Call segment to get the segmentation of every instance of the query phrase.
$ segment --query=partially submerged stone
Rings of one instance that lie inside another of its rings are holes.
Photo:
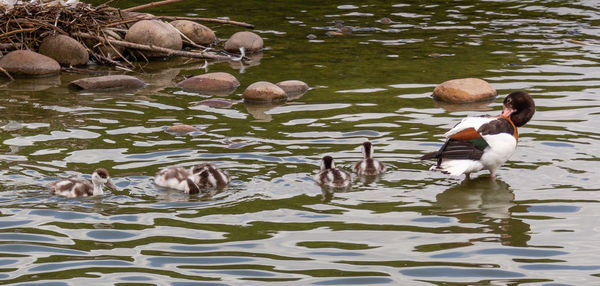
[[[66,35],[54,35],[44,38],[39,48],[40,53],[54,59],[60,64],[66,66],[74,66],[87,64],[89,57],[87,49],[80,43],[76,40]]]
[[[225,50],[232,52],[238,52],[241,47],[243,47],[247,53],[253,53],[262,50],[264,43],[262,38],[258,35],[252,32],[246,31],[241,31],[243,32],[238,32],[232,35],[226,42],[224,46]]]
[[[178,134],[176,135],[182,135],[193,132],[200,131],[195,127],[190,125],[182,124],[176,124],[178,125],[168,126],[170,127],[166,128],[166,132]]]
[[[145,86],[145,83],[141,80],[135,77],[127,75],[111,75],[107,76],[93,77],[76,80],[69,83],[68,87],[75,89],[84,90],[103,90],[126,89],[135,89],[140,88]]]
[[[285,91],[276,85],[272,83],[264,81],[260,81],[249,85],[243,93],[242,96],[243,99],[248,102],[259,103],[264,103],[284,101],[288,98]]]
[[[233,105],[239,102],[230,100],[227,99],[213,98],[211,99],[206,99],[196,103],[189,108],[195,109],[194,108],[201,106],[206,106],[216,108],[229,108]]]
[[[192,21],[186,20],[177,20],[169,23],[172,25],[183,34],[195,43],[204,45],[214,43],[216,40],[216,36],[214,32],[209,28],[201,24]]]
[[[233,92],[241,83],[232,75],[228,73],[222,72],[216,72],[214,73],[210,73],[194,76],[184,80],[178,83],[177,86],[187,91],[203,93],[214,95],[227,95]]]
[[[461,79],[456,79],[447,81],[440,84],[433,90],[433,97],[440,100],[453,103],[461,103],[479,101],[495,97],[497,94],[496,90],[487,82],[481,79],[475,78],[465,78]]]
[[[131,42],[140,44],[149,45],[166,48],[177,50],[181,50],[182,46],[182,40],[176,28],[169,24],[158,20],[141,20],[132,25],[126,33],[125,40]],[[143,51],[144,55],[151,57],[164,57],[166,54],[158,52]]]
[[[307,83],[297,80],[285,80],[287,81],[283,81],[276,83],[276,85],[285,91],[289,99],[290,98],[295,98],[299,97],[308,91],[309,87]]]
[[[60,65],[56,60],[41,54],[27,50],[17,50],[11,52],[0,58],[0,66],[13,76],[49,76],[58,74],[60,71]],[[0,75],[4,75],[1,72]]]

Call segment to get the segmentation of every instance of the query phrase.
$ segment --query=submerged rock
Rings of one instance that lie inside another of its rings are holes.
[[[67,66],[86,65],[89,59],[89,55],[87,49],[80,43],[76,40],[66,35],[54,35],[44,38],[39,48],[40,53],[54,59],[61,65]]]
[[[41,54],[27,50],[17,50],[11,52],[0,58],[0,66],[13,76],[46,76],[55,75],[60,72],[60,65],[56,60]],[[0,75],[4,75],[2,72]]]
[[[242,98],[246,101],[257,103],[265,103],[272,102],[285,101],[287,98],[286,92],[283,89],[272,83],[264,81],[260,81],[249,85],[243,93]]]
[[[166,132],[178,134],[176,135],[182,135],[193,132],[199,131],[197,128],[190,125],[182,124],[176,124],[178,125],[168,126],[170,127],[166,128]]]
[[[177,86],[187,91],[203,93],[214,95],[227,95],[233,92],[241,83],[232,75],[228,73],[222,72],[216,72],[214,73],[209,73],[201,75],[194,76],[184,80],[178,83]]]
[[[177,50],[181,50],[182,46],[182,40],[176,28],[169,24],[158,20],[141,20],[130,27],[125,36],[125,40],[135,43],[155,46]],[[167,55],[163,53],[144,51],[144,55],[151,57],[163,57]]]
[[[496,90],[487,82],[481,79],[475,78],[465,78],[461,79],[456,79],[447,81],[440,84],[433,90],[433,97],[440,100],[453,103],[459,103],[479,101],[495,97],[497,94]]]
[[[216,40],[216,36],[214,32],[209,28],[201,24],[192,21],[184,20],[177,20],[169,23],[172,25],[183,34],[195,43],[204,45],[214,43]]]
[[[298,97],[302,95],[308,91],[309,87],[307,83],[297,80],[285,80],[287,81],[283,81],[276,83],[276,85],[285,91],[289,99],[290,98],[294,98]]]
[[[135,77],[127,75],[108,75],[110,76],[105,76],[86,78],[73,81],[67,86],[74,89],[85,90],[105,90],[124,89],[129,88],[134,89],[143,87],[145,84],[143,81]]]
[[[243,47],[247,53],[253,53],[262,50],[264,43],[262,38],[258,35],[252,32],[246,31],[238,32],[232,35],[226,42],[224,46],[225,50],[233,52],[238,52],[241,47]]]
[[[194,109],[200,106],[206,106],[216,108],[229,108],[233,105],[239,102],[225,99],[214,98],[212,99],[207,99],[196,103],[189,108]]]

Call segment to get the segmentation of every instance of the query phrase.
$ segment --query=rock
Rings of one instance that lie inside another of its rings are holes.
[[[326,35],[330,37],[335,36],[343,36],[344,34],[339,32],[333,31],[329,31],[325,33],[327,34]]]
[[[209,99],[203,100],[194,104],[194,105],[189,108],[194,109],[200,106],[206,106],[216,108],[229,108],[233,105],[239,102],[235,101],[224,99],[215,98],[213,99]]]
[[[233,92],[240,84],[238,80],[232,75],[228,73],[222,72],[215,72],[191,77],[182,81],[177,84],[177,86],[187,91],[203,93],[214,95],[227,95]]]
[[[393,21],[391,19],[387,17],[384,17],[378,20],[379,23],[380,21],[380,23],[388,25],[392,23]]]
[[[285,80],[287,81],[283,81],[276,83],[276,85],[285,91],[288,97],[289,98],[295,97],[294,98],[298,97],[302,95],[308,91],[309,87],[307,84],[301,81],[297,80]]]
[[[183,124],[179,124],[168,127],[166,130],[166,132],[173,133],[177,133],[175,134],[181,135],[193,132],[199,131],[197,128],[189,125]]]
[[[0,58],[0,66],[13,76],[46,76],[55,75],[60,72],[60,65],[56,60],[41,54],[27,50],[17,50],[11,52]],[[1,72],[0,75],[4,75]]]
[[[264,81],[260,81],[249,85],[243,93],[242,96],[243,99],[248,102],[261,103],[284,101],[288,98],[287,97],[286,92],[282,89],[276,85],[269,82]]]
[[[225,50],[232,52],[239,52],[240,47],[243,47],[247,53],[253,53],[262,50],[264,43],[262,38],[258,35],[252,32],[246,31],[238,32],[232,35],[226,42],[224,46]]]
[[[309,34],[305,37],[307,37],[307,39],[312,40],[317,39],[317,36],[313,34]]]
[[[203,45],[214,43],[216,40],[216,36],[214,32],[209,28],[201,24],[192,21],[184,20],[177,20],[169,23],[172,25],[183,34],[195,43]]]
[[[66,35],[55,35],[44,38],[39,48],[40,53],[56,60],[60,64],[66,66],[86,65],[90,57],[89,56],[87,49],[80,43],[76,40]]]
[[[127,75],[111,75],[107,76],[103,76],[87,78],[76,80],[69,83],[68,87],[80,90],[104,90],[111,89],[109,90],[129,88],[134,89],[143,87],[145,84],[143,81],[135,77]]]
[[[125,40],[135,43],[147,45],[151,45],[166,48],[177,50],[181,50],[182,46],[182,40],[176,28],[169,24],[158,20],[142,20],[137,22],[132,26],[128,30],[125,37]],[[163,57],[167,55],[163,53],[144,51],[144,55],[151,57]]]
[[[448,102],[457,103],[480,101],[497,96],[496,90],[488,83],[482,79],[472,78],[464,78],[462,79],[456,79],[447,81],[440,84],[433,90],[433,97],[440,100]]]

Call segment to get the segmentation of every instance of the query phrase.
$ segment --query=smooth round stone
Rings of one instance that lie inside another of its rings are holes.
[[[182,40],[177,29],[168,23],[156,20],[141,20],[132,25],[126,33],[125,40],[131,42],[140,44],[149,45],[166,48],[177,50],[181,50],[182,46]],[[151,57],[163,57],[167,55],[163,53],[144,51],[144,55]]]
[[[228,73],[222,72],[216,72],[214,73],[210,73],[194,76],[184,80],[178,83],[177,86],[182,89],[187,91],[203,93],[214,95],[227,95],[233,92],[241,83],[232,75]]]
[[[262,50],[264,43],[262,38],[258,35],[252,32],[246,31],[238,32],[232,35],[226,42],[224,46],[225,50],[232,52],[239,52],[240,47],[243,47],[247,53],[251,53],[256,52]]]
[[[179,134],[184,134],[197,131],[199,130],[195,127],[189,125],[183,124],[177,124],[179,125],[174,125],[167,128],[166,131],[166,132]]]
[[[287,81],[283,81],[276,83],[276,85],[285,91],[288,97],[288,98],[293,97],[297,97],[307,92],[309,88],[309,87],[307,83],[297,80],[285,80]]]
[[[108,75],[110,76],[105,76],[86,78],[73,81],[67,86],[74,89],[83,90],[103,90],[126,89],[128,88],[133,89],[140,88],[145,86],[145,83],[141,80],[135,77],[127,75]]]
[[[204,45],[214,43],[216,40],[216,36],[214,32],[209,28],[201,24],[192,21],[184,20],[177,20],[169,23],[172,25],[183,34],[195,43]]]
[[[46,76],[55,75],[60,72],[60,65],[56,60],[41,54],[27,50],[17,50],[11,52],[0,58],[0,67],[4,68],[7,72],[13,76]],[[0,75],[4,75],[1,72]]]
[[[260,81],[249,85],[243,93],[242,98],[246,101],[257,103],[266,102],[264,103],[283,101],[287,99],[287,96],[285,91],[276,85],[272,83],[264,81]]]
[[[481,79],[475,78],[465,78],[461,79],[456,79],[447,81],[440,84],[433,90],[433,97],[440,100],[453,103],[458,103],[479,101],[495,97],[497,94],[496,90],[487,82]]]
[[[233,105],[237,103],[237,101],[235,101],[224,99],[214,98],[212,99],[208,99],[195,103],[193,106],[189,107],[193,109],[202,106],[206,106],[216,108],[229,108]]]
[[[87,49],[80,43],[76,40],[66,35],[55,35],[44,38],[39,48],[40,53],[56,60],[60,64],[66,66],[74,66],[87,64],[89,57]]]

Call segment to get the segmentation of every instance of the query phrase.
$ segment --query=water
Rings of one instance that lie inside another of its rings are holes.
[[[203,61],[178,59],[144,65],[142,77],[150,85],[142,90],[99,93],[69,91],[65,84],[83,75],[63,74],[59,77],[3,83],[0,93],[0,181],[0,283],[58,285],[105,284],[308,285],[419,285],[480,284],[587,285],[600,283],[598,204],[595,194],[600,176],[600,103],[599,99],[600,15],[597,1],[474,1],[340,2],[336,3],[232,1],[181,3],[149,11],[159,14],[213,17],[226,17],[255,24],[267,47],[261,58],[242,68],[236,63],[209,64],[208,72],[224,71],[234,74],[242,84],[228,99],[237,99],[246,86],[256,81],[305,80],[313,89],[300,98],[279,106],[255,107],[238,103],[230,109],[190,108],[194,103],[210,96],[184,92],[174,86],[187,75],[204,74]],[[491,181],[486,171],[470,182],[427,171],[432,162],[421,162],[418,157],[441,146],[443,133],[466,115],[498,114],[504,94],[521,89],[533,94],[538,112],[521,130],[518,150],[499,171],[499,180]],[[361,157],[359,146],[366,138],[374,143],[376,156],[389,166],[384,176],[374,181],[356,180],[351,191],[326,194],[312,181],[322,154],[332,154],[345,169]],[[188,165],[207,160],[230,172],[234,181],[227,190],[199,196],[158,189],[150,180],[160,168],[171,165]],[[433,101],[430,96],[435,85],[447,79],[475,76],[489,81],[501,95],[492,102],[456,106]],[[120,189],[99,198],[68,199],[50,196],[45,185],[63,176],[87,177],[96,167],[108,168]],[[193,135],[175,136],[163,130],[174,123],[192,124],[202,130]],[[339,19],[355,29],[351,35],[326,37]],[[242,28],[209,24],[222,39]],[[376,21],[389,16],[391,25]],[[125,8],[140,3],[120,2]]]

